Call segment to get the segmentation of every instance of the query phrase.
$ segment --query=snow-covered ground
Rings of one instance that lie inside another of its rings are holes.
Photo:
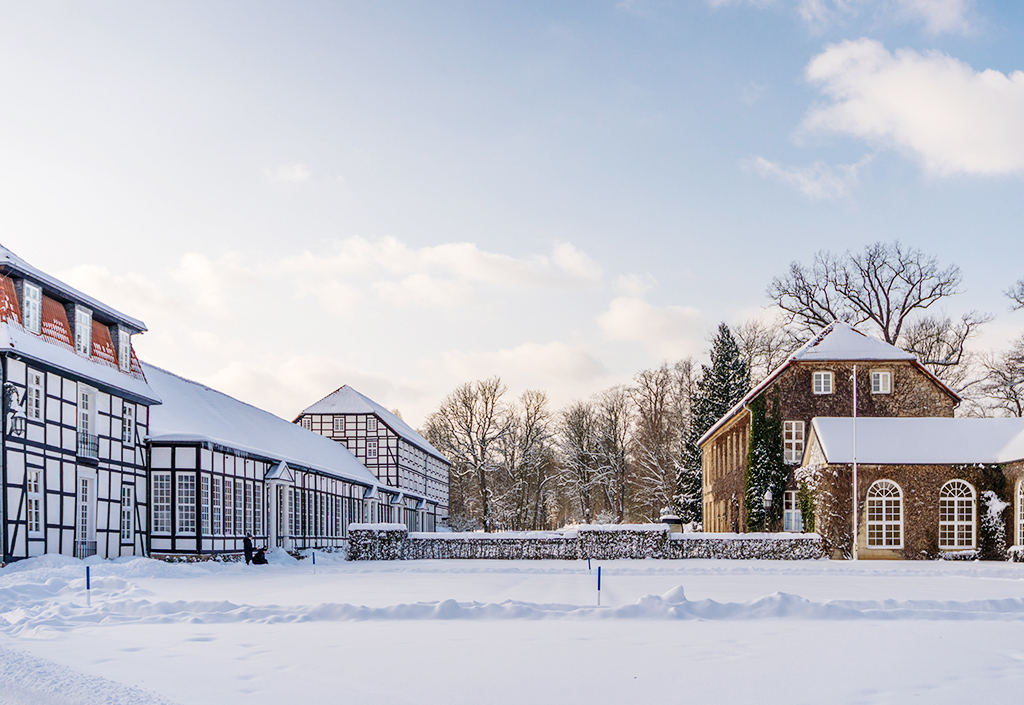
[[[143,559],[87,562],[52,556],[17,563],[0,570],[0,703],[57,703],[417,703],[661,703],[666,699],[710,703],[948,703],[1018,697],[1024,688],[1024,565],[932,562],[606,561],[587,566],[585,561],[439,561],[353,564],[319,554],[316,566],[286,558],[264,567],[223,564],[171,565]],[[85,564],[91,565],[93,591],[85,593]],[[596,589],[598,564],[602,569],[601,607]]]

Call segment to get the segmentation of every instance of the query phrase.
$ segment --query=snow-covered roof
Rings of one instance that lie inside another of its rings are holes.
[[[856,453],[858,464],[913,464],[917,465],[946,464],[1004,463],[1024,459],[1024,418],[954,418],[934,417],[862,418],[856,420]],[[847,464],[853,462],[853,418],[820,417],[812,420],[812,431],[829,464]]]
[[[94,312],[100,312],[108,317],[133,329],[140,332],[148,330],[142,321],[129,316],[87,295],[29,264],[5,247],[0,244],[0,267],[14,270],[43,285],[44,289],[58,292],[69,299],[80,302]]]
[[[151,410],[149,440],[159,442],[207,442],[285,463],[289,466],[307,468],[369,487],[377,487],[378,481],[363,464],[342,445],[232,397],[144,362],[143,369],[152,386],[163,399],[163,404]]]
[[[300,415],[311,414],[374,414],[398,435],[427,453],[447,462],[445,456],[436,449],[410,426],[395,414],[373,400],[360,393],[348,385],[344,385],[319,401],[304,410]]]
[[[126,374],[116,367],[78,354],[71,349],[48,341],[43,337],[24,330],[20,325],[10,322],[0,322],[0,351],[17,353],[21,356],[49,366],[75,377],[84,378],[105,391],[114,392],[127,398],[149,404],[160,404],[160,397],[141,375]]]
[[[960,397],[919,363],[916,356],[866,334],[841,321],[834,321],[801,347],[748,393],[708,430],[697,442],[698,446],[702,445],[752,400],[768,387],[778,376],[795,362],[838,361],[912,361],[923,372],[958,401]]]

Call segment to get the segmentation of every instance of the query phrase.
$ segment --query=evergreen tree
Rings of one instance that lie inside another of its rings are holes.
[[[710,354],[711,366],[702,366],[702,372],[693,401],[691,424],[683,451],[682,466],[677,479],[675,502],[675,510],[685,523],[702,520],[702,452],[695,442],[750,391],[750,377],[747,365],[741,356],[739,348],[726,323],[720,323]]]
[[[763,393],[751,401],[748,408],[751,416],[751,421],[745,481],[745,497],[748,531],[764,531],[772,529],[779,517],[787,477],[782,440],[782,425],[778,393],[776,389],[770,409]],[[763,501],[765,494],[770,490],[773,498],[772,504],[766,513]]]

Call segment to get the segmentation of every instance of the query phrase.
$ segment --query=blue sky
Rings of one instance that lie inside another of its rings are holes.
[[[1001,292],[1022,276],[1024,139],[1024,4],[963,0],[705,0],[612,2],[601,3],[205,2],[3,3],[0,12],[0,226],[5,245],[40,267],[147,321],[151,330],[135,343],[144,358],[289,417],[345,382],[404,413],[415,425],[458,382],[500,373],[514,393],[533,386],[549,390],[556,405],[627,380],[640,368],[702,351],[718,320],[736,323],[761,313],[770,279],[822,247],[840,251],[895,237],[963,267],[965,293],[947,304],[950,314],[974,308],[998,314],[981,344],[995,348],[1020,332],[1024,313],[1010,313]]]

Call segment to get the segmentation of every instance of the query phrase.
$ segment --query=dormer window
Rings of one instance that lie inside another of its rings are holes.
[[[75,348],[76,352],[87,357],[91,355],[92,341],[92,317],[91,310],[75,305],[75,323],[74,328]]]
[[[41,288],[26,281],[23,285],[22,315],[23,325],[26,330],[39,335],[41,331],[41,307],[42,295]]]
[[[813,373],[813,393],[816,395],[828,395],[833,393],[833,375],[831,371],[818,371]]]
[[[119,327],[118,332],[118,365],[120,370],[126,373],[130,372],[131,364],[131,335],[129,331],[123,327]]]

